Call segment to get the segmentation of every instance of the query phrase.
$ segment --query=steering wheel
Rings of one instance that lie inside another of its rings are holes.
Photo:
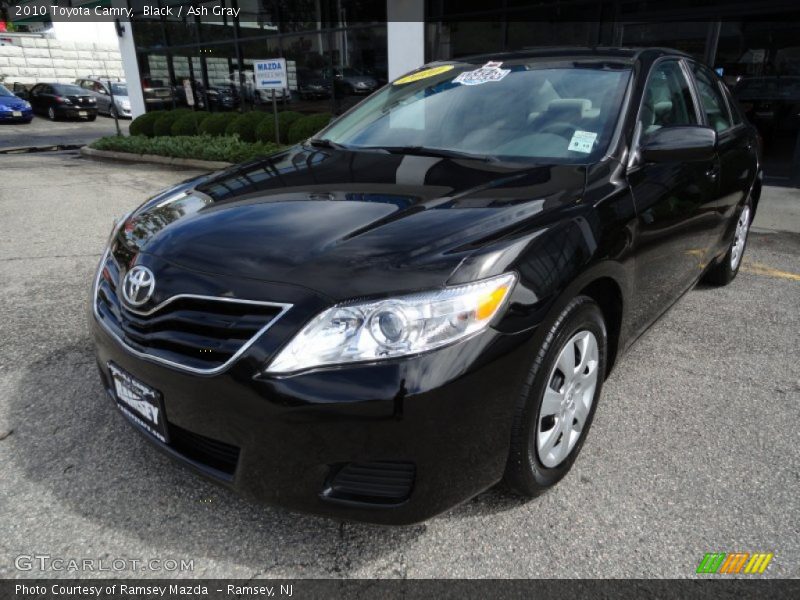
[[[554,122],[547,125],[540,130],[539,133],[547,133],[554,134],[569,140],[572,136],[577,127],[567,122]]]

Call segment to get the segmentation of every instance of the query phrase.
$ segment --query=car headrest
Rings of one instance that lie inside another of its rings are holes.
[[[563,98],[550,101],[547,108],[547,113],[551,115],[557,115],[571,119],[593,118],[599,115],[599,109],[593,109],[591,100],[579,98]]]

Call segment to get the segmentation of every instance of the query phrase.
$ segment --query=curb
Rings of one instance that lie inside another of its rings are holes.
[[[113,151],[104,151],[91,148],[88,146],[84,146],[79,150],[82,156],[94,159],[156,164],[166,166],[212,170],[222,169],[230,166],[234,163],[219,161],[210,161],[142,154],[137,154]]]

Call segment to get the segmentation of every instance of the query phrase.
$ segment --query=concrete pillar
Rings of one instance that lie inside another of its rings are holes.
[[[130,22],[121,22],[121,26],[125,28],[122,36],[118,38],[125,80],[127,85],[132,114],[133,119],[145,113],[145,104],[142,90],[140,73],[135,48],[133,36],[133,30],[134,24]],[[112,0],[112,6],[117,7],[126,7],[127,3],[123,0]]]
[[[390,81],[424,64],[425,58],[424,14],[425,0],[387,0],[387,33],[388,55],[388,73]]]

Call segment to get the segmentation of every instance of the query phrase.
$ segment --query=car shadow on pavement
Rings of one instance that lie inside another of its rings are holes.
[[[382,555],[412,542],[427,529],[425,525],[396,528],[349,523],[296,513],[246,501],[168,459],[131,429],[109,399],[97,375],[93,347],[88,337],[54,351],[27,367],[11,400],[7,420],[14,433],[0,443],[11,444],[11,455],[23,477],[41,489],[43,496],[58,499],[50,508],[53,523],[66,522],[62,538],[79,537],[69,524],[84,519],[103,528],[96,543],[102,545],[105,538],[123,546],[103,550],[141,554],[141,548],[156,549],[162,555],[196,560],[194,575],[201,577],[206,566],[216,564],[213,576],[223,576],[236,567],[236,577],[275,573],[286,567],[305,576],[346,576],[367,563],[391,577],[404,576],[395,560],[381,564]],[[57,519],[58,513],[68,513],[69,519]]]

